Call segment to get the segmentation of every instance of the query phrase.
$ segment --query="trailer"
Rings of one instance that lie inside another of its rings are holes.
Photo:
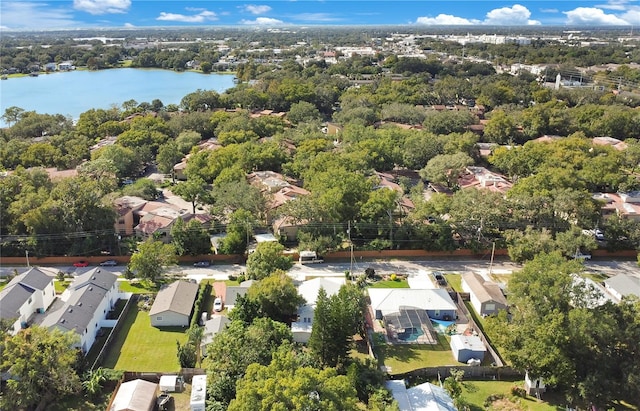
[[[207,380],[207,375],[195,375],[192,379],[191,395],[190,400],[190,411],[205,411],[206,390]]]

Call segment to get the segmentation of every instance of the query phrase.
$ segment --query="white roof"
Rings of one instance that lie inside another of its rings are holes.
[[[411,388],[407,389],[403,380],[392,380],[385,383],[385,387],[390,390],[394,398],[398,403],[400,411],[457,411],[449,394],[442,388],[436,385],[429,383],[424,383]]]
[[[265,233],[267,234],[255,234],[255,239],[257,243],[268,242],[273,242],[278,241],[277,239],[274,235],[270,233]]]
[[[604,281],[606,287],[614,290],[623,296],[634,295],[640,296],[640,278],[635,277],[628,274],[619,274]]]
[[[298,292],[305,300],[308,305],[315,305],[320,288],[324,289],[328,297],[338,293],[342,285],[346,285],[346,281],[344,277],[320,277],[302,282],[298,288]]]
[[[450,344],[452,348],[457,348],[458,351],[463,350],[470,350],[474,352],[486,352],[487,348],[478,336],[471,335],[467,336],[458,334],[451,336],[451,340]]]
[[[368,291],[371,301],[372,309],[381,311],[383,315],[394,313],[399,311],[400,307],[413,307],[425,310],[456,310],[456,306],[449,295],[446,289],[403,289],[381,288],[369,288]]]
[[[156,398],[157,384],[139,379],[127,382],[121,384],[111,406],[110,411],[147,411],[151,409],[155,406]]]

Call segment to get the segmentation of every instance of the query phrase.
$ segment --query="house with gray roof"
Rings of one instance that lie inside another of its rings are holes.
[[[96,267],[77,277],[60,298],[63,303],[61,307],[47,314],[40,325],[52,329],[58,329],[64,332],[71,331],[78,335],[77,348],[81,349],[83,353],[87,353],[95,341],[98,332],[106,320],[107,313],[112,309],[119,298],[124,297],[120,292],[117,280],[117,276],[108,271]]]
[[[34,267],[12,279],[5,288],[0,291],[0,319],[13,321],[9,331],[13,334],[28,326],[29,322],[36,313],[44,313],[51,305],[55,299],[54,277],[44,272],[38,268]]]
[[[254,280],[245,280],[237,286],[227,286],[225,291],[224,300],[224,305],[229,313],[233,309],[237,303],[239,296],[245,296],[251,286],[254,282]]]
[[[411,289],[389,288],[368,288],[368,293],[370,298],[372,310],[376,319],[382,319],[387,316],[398,313],[403,309],[409,308],[425,311],[429,318],[448,321],[456,319],[457,307],[449,295],[446,289]]]
[[[604,281],[605,289],[619,301],[624,297],[634,295],[640,298],[640,278],[627,274],[619,274]]]
[[[223,331],[230,322],[229,317],[222,315],[215,315],[210,319],[205,322],[204,327],[204,331],[203,336],[201,342],[201,353],[203,357],[207,355],[206,353],[206,349],[209,344],[211,344],[214,338],[219,332]]]
[[[187,327],[190,323],[190,317],[194,307],[194,303],[198,292],[198,284],[187,281],[178,280],[161,289],[158,293],[152,306],[149,313],[151,320],[151,325],[156,327],[177,326],[182,326]]]
[[[462,273],[461,283],[463,291],[468,292],[470,296],[470,301],[477,313],[483,316],[491,315],[507,308],[507,301],[500,288],[496,283],[486,280],[480,275],[472,272]]]
[[[338,294],[341,287],[347,283],[344,277],[335,278],[333,277],[319,277],[302,282],[298,287],[298,293],[304,298],[305,302],[298,308],[297,315],[297,320],[291,324],[292,335],[295,342],[306,343],[309,341],[311,335],[315,313],[316,302],[321,288],[324,289],[328,297]]]

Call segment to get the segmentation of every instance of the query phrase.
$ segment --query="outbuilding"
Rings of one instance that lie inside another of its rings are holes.
[[[465,363],[472,359],[483,361],[487,348],[478,336],[470,335],[469,336],[459,334],[451,336],[450,346],[454,357],[458,362]]]
[[[178,326],[188,327],[190,323],[190,317],[194,307],[194,303],[198,292],[198,285],[192,282],[179,280],[172,283],[159,291],[151,308],[149,314],[151,318],[151,325],[155,327]]]
[[[195,375],[192,379],[192,384],[190,400],[190,411],[205,411],[206,392],[207,380],[207,375]]]
[[[156,403],[158,384],[139,379],[135,379],[121,384],[109,407],[109,411],[153,411]]]

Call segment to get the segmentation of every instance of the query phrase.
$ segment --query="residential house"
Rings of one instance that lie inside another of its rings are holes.
[[[609,278],[604,281],[605,290],[615,297],[619,302],[623,297],[632,296],[636,296],[640,299],[640,278],[634,276],[629,274],[619,274],[610,278]]]
[[[631,219],[636,221],[640,221],[640,192],[632,192],[628,193],[594,193],[592,197],[596,200],[602,202],[601,213],[604,219],[615,214],[623,218]]]
[[[172,206],[161,203],[153,202],[149,202],[143,206],[139,213],[141,217],[138,224],[135,228],[135,234],[142,239],[153,237],[167,243],[171,240],[170,232],[173,225],[178,218],[186,217],[188,211],[177,209]]]
[[[219,332],[223,331],[230,322],[227,316],[221,315],[216,315],[211,318],[204,323],[204,330],[203,335],[200,346],[201,354],[203,357],[207,355],[206,350],[207,346],[212,343],[214,338]]]
[[[137,213],[149,202],[139,197],[129,196],[124,196],[116,199],[114,203],[117,215],[117,219],[114,225],[115,232],[123,236],[129,236],[135,233],[134,228],[139,222],[139,216]]]
[[[481,275],[470,272],[462,274],[461,284],[463,291],[469,293],[471,303],[475,310],[482,316],[491,315],[507,308],[507,301],[500,287],[495,283],[484,279]]]
[[[178,163],[174,165],[173,169],[176,180],[184,181],[188,179],[185,172],[187,165],[188,160],[192,154],[189,153]],[[198,143],[197,148],[198,151],[216,150],[222,147],[217,141],[217,139],[213,138],[212,139],[204,140]]]
[[[190,323],[190,317],[194,307],[194,303],[198,292],[198,284],[187,281],[179,281],[174,282],[160,290],[157,294],[149,313],[151,320],[151,325],[156,327],[177,326],[187,327]]]
[[[64,291],[60,298],[63,303],[61,307],[47,314],[41,322],[41,326],[51,329],[56,328],[65,332],[70,330],[79,336],[77,347],[81,349],[83,353],[87,353],[95,341],[98,332],[106,318],[108,313],[114,306],[117,300],[124,296],[120,293],[117,280],[117,276],[108,271],[96,267],[76,277],[72,284]]]
[[[475,335],[467,335],[457,334],[451,336],[450,345],[454,358],[459,362],[466,363],[471,359],[483,361],[487,348],[479,337]]]
[[[480,189],[484,189],[504,194],[512,187],[512,183],[508,181],[505,176],[492,172],[483,167],[473,166],[468,166],[459,178],[458,183],[461,189],[475,188]]]
[[[392,211],[398,214],[405,215],[414,210],[415,206],[411,199],[404,195],[404,189],[400,185],[396,183],[396,178],[393,174],[378,172],[373,172],[380,182],[374,187],[375,190],[380,189],[389,189],[397,192],[400,196],[396,205],[396,209]]]
[[[400,313],[401,308],[410,308],[424,310],[427,314],[429,318],[434,319],[450,321],[456,319],[457,308],[446,289],[405,289],[383,288],[369,288],[368,291],[371,302],[371,307],[376,319],[382,319],[388,315]]]
[[[457,411],[452,399],[448,392],[443,388],[428,382],[409,388],[407,388],[404,380],[389,380],[385,382],[385,388],[389,390],[398,404],[400,411]]]
[[[298,293],[303,297],[306,302],[298,308],[297,315],[297,320],[291,324],[291,328],[294,341],[301,343],[307,343],[311,335],[316,304],[320,289],[324,289],[328,296],[332,296],[337,294],[342,286],[347,282],[344,277],[339,278],[329,277],[320,277],[311,280],[305,281],[298,287]]]
[[[33,316],[37,313],[44,313],[51,305],[55,299],[54,277],[44,272],[38,268],[34,267],[23,273],[14,277],[0,292],[0,319],[13,321],[12,326],[9,331],[12,334],[17,332],[21,329],[27,327]]]
[[[68,71],[75,70],[75,66],[74,66],[72,61],[65,61],[60,63],[59,63],[57,67],[58,71]]]
[[[116,394],[111,403],[109,411],[152,411],[155,409],[158,390],[158,384],[140,379],[130,381],[121,383]]]
[[[233,309],[237,302],[239,296],[245,296],[248,291],[250,287],[254,282],[254,280],[245,280],[237,286],[226,286],[225,294],[223,300],[224,305],[229,313]]]
[[[44,65],[44,69],[46,72],[50,72],[58,70],[57,69],[57,64],[54,62],[49,62]]]

